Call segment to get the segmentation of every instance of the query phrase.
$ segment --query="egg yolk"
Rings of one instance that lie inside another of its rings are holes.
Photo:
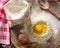
[[[36,25],[35,28],[36,31],[41,31],[42,29],[41,25]]]
[[[47,24],[45,22],[41,21],[37,22],[33,27],[33,32],[37,34],[41,35],[45,33],[46,33],[47,28]]]

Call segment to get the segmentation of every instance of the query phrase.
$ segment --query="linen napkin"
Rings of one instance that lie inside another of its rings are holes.
[[[6,45],[10,44],[10,40],[9,31],[9,22],[4,10],[3,6],[4,8],[4,5],[9,1],[7,0],[0,0],[0,44],[6,44]]]

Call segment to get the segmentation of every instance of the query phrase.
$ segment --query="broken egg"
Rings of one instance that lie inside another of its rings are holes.
[[[46,33],[47,28],[47,24],[45,22],[41,21],[37,22],[33,27],[33,31],[37,34],[41,35],[45,33]]]

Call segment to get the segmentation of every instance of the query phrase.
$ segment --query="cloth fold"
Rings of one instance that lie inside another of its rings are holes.
[[[10,40],[9,31],[9,22],[4,10],[4,5],[9,1],[7,0],[0,0],[0,44],[5,44],[6,45],[10,44]]]

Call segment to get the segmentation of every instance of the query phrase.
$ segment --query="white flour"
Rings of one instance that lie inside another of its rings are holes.
[[[33,26],[37,21],[40,21],[43,20],[49,22],[53,26],[51,27],[53,29],[53,33],[54,33],[53,37],[56,37],[56,36],[58,33],[60,27],[59,26],[59,21],[52,14],[39,8],[39,7],[35,6],[32,7],[32,11],[30,17],[31,18],[31,22]],[[38,40],[38,37],[31,35],[30,38],[31,41],[35,41],[36,42],[37,41],[38,42],[39,40]],[[43,38],[43,40],[42,39],[40,39],[41,42],[43,42],[44,38]],[[49,31],[52,32],[52,31]],[[48,37],[46,38],[47,39]],[[36,39],[37,39],[37,40]],[[42,40],[42,41],[41,40]]]

